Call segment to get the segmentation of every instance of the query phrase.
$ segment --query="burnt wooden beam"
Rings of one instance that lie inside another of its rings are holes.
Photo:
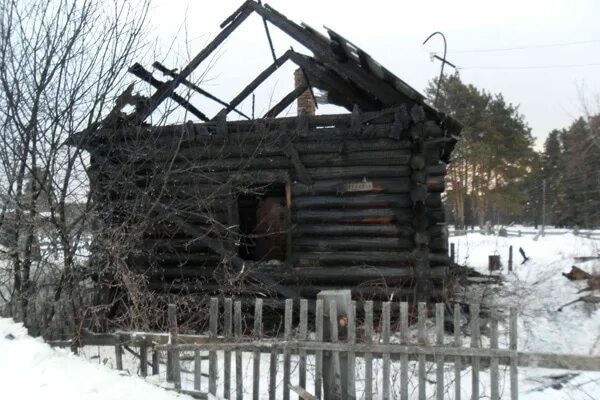
[[[290,93],[289,93],[279,102],[268,111],[262,118],[275,118],[284,110],[290,105],[303,93],[308,89],[308,85],[303,84],[293,89]]]
[[[213,121],[224,115],[227,115],[232,109],[236,107],[244,100],[262,83],[278,69],[282,65],[289,59],[291,51],[287,51],[272,64],[263,71],[247,86],[230,102],[229,106],[220,111],[213,119]]]
[[[227,26],[223,28],[221,32],[199,53],[192,60],[178,75],[178,77],[167,82],[158,89],[145,103],[136,110],[136,115],[138,122],[142,122],[168,97],[172,94],[179,84],[189,77],[192,72],[219,46],[252,12],[252,7],[248,6],[254,1],[247,1],[230,17],[230,21]]]
[[[308,56],[295,52],[290,55],[290,59],[301,68],[304,73],[310,77],[314,85],[319,88],[328,92],[328,98],[329,102],[340,105],[351,111],[355,104],[366,110],[375,110],[381,108],[381,104],[373,99],[366,93],[358,90],[332,71]]]
[[[288,156],[291,162],[294,167],[300,181],[301,182],[308,185],[312,185],[313,181],[311,176],[304,165],[301,160],[298,152],[288,135],[284,135],[282,138],[282,145],[284,153]]]
[[[224,101],[213,95],[209,92],[201,88],[197,85],[190,81],[186,79],[182,80],[182,85],[183,84],[191,89],[208,98],[228,108],[230,105]],[[172,78],[177,78],[179,75],[156,60],[153,64],[153,67],[160,71],[165,75],[169,76]],[[236,108],[232,108],[232,111],[236,112],[239,115],[251,121],[251,118]]]
[[[346,63],[340,62],[331,48],[331,44],[329,40],[321,35],[315,33],[293,22],[279,12],[267,5],[263,6],[256,3],[250,5],[255,11],[315,54],[315,58],[321,59],[337,72],[341,77],[352,81],[363,90],[374,95],[385,104],[389,106],[399,104],[407,99],[407,96],[399,92],[387,83],[382,81],[371,74],[366,70],[362,70],[359,66]]]
[[[147,71],[143,66],[136,62],[132,67],[129,68],[129,72],[158,89],[159,90],[167,84],[153,77],[151,72]],[[185,99],[176,93],[172,92],[167,95],[195,116],[203,121],[208,121],[208,117]]]
[[[269,45],[272,55],[274,61],[278,60],[277,59],[273,43],[268,25],[266,18],[262,17],[264,18],[262,18],[265,30]],[[258,4],[262,6],[262,1],[258,0]]]

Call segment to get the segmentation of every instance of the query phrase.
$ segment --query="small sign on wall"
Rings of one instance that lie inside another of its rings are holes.
[[[354,182],[343,184],[340,187],[340,188],[339,192],[343,193],[350,192],[363,192],[372,191],[373,189],[373,182],[363,181],[361,182]]]

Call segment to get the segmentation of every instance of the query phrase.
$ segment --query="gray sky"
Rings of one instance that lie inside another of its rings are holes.
[[[459,66],[462,80],[492,92],[501,92],[507,101],[519,105],[535,136],[542,141],[551,129],[567,126],[582,110],[579,87],[591,98],[600,94],[600,2],[596,0],[548,1],[519,0],[487,1],[482,0],[428,1],[399,1],[305,0],[301,1],[271,0],[269,4],[296,22],[305,22],[315,28],[329,27],[364,49],[382,64],[419,91],[423,91],[428,81],[439,74],[439,63],[430,61],[430,52],[442,52],[443,45],[439,37],[432,39],[425,47],[420,44],[431,33],[437,30],[444,32],[448,40],[448,59]],[[149,20],[158,37],[153,57],[172,67],[180,67],[218,33],[220,23],[241,4],[241,0],[202,1],[198,0],[155,0]],[[255,14],[226,42],[209,68],[204,68],[196,79],[202,79],[204,87],[229,100],[255,76],[272,61],[262,22]],[[292,66],[281,69],[257,91],[256,110],[258,116],[292,89]],[[281,55],[290,46],[302,51],[301,46],[281,34],[271,26],[276,52]],[[219,110],[218,106],[196,98],[194,104],[211,115]],[[250,101],[241,106],[250,113]],[[319,112],[336,111],[326,107]],[[152,60],[148,59],[145,66],[149,68]],[[494,49],[513,49],[500,51]]]

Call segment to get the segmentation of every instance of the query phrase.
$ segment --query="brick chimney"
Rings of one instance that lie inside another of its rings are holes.
[[[297,111],[298,115],[304,114],[309,115],[314,115],[316,110],[316,105],[311,94],[310,90],[307,90],[300,95],[297,100]],[[304,75],[301,69],[297,68],[294,73],[295,88],[307,83]]]

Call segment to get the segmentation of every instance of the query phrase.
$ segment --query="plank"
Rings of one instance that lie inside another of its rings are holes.
[[[177,337],[178,333],[177,319],[176,312],[176,308],[175,304],[169,304],[168,307],[167,312],[169,331],[169,336],[171,348],[168,352],[167,379],[174,382],[176,388],[181,388],[181,375],[180,370],[179,351],[172,346],[178,343]]]
[[[263,299],[258,298],[255,299],[254,320],[254,324],[253,335],[256,340],[261,340],[263,336],[263,324],[262,320],[263,310]],[[255,351],[253,355],[253,400],[259,400],[260,396],[260,375],[261,377],[260,365],[261,355],[260,351]]]
[[[454,337],[454,346],[459,349],[462,347],[461,326],[461,319],[460,304],[456,303],[454,306],[453,315]],[[461,369],[462,369],[460,356],[456,356],[454,359],[454,398],[460,400],[461,398]]]
[[[159,375],[160,373],[160,362],[159,351],[152,349],[152,375]]]
[[[225,339],[230,339],[233,337],[232,326],[232,309],[233,303],[231,298],[226,298],[224,301],[224,335]],[[231,399],[231,352],[227,351],[224,354],[224,398],[227,399]]]
[[[470,307],[471,329],[471,348],[477,349],[480,348],[480,320],[479,316],[480,312],[480,304],[471,304]],[[480,384],[479,380],[480,368],[480,361],[479,357],[474,357],[472,361],[472,399],[479,399],[480,395],[479,396],[480,390],[479,391]]]
[[[289,387],[291,384],[291,359],[290,352],[287,348],[283,352],[283,400],[290,400],[290,391]],[[291,340],[292,336],[292,329],[293,307],[293,299],[286,299],[285,303],[284,318],[284,340],[287,341]]]
[[[356,399],[356,386],[355,382],[356,378],[356,369],[355,367],[356,355],[354,351],[349,351],[347,354],[347,371],[346,375],[347,387],[347,391],[346,395],[348,400]],[[349,344],[356,344],[356,302],[352,301],[349,314],[348,313],[347,340]]]
[[[390,353],[383,353],[382,372],[383,377],[382,386],[382,400],[390,400]],[[390,316],[391,302],[384,302],[382,305],[382,339],[384,344],[389,344],[390,340]]]
[[[243,381],[242,358],[242,350],[236,350],[235,355],[235,359],[236,369],[235,373],[236,387],[236,400],[243,400]],[[235,301],[234,306],[234,335],[237,341],[241,341],[242,337],[242,320],[241,301]]]
[[[373,394],[373,367],[372,363],[373,357],[372,353],[367,353],[364,355],[365,363],[365,400],[372,400]],[[373,301],[367,301],[364,305],[365,312],[364,329],[367,344],[373,341]]]
[[[490,394],[491,400],[500,400],[499,391],[499,363],[497,357],[492,357],[490,360]],[[495,310],[491,313],[490,324],[490,348],[494,349],[498,349],[498,318],[497,311]]]
[[[199,391],[201,390],[201,380],[202,372],[201,374],[202,359],[200,350],[195,350],[194,353],[194,383],[193,381],[194,390]]]
[[[440,355],[436,357],[436,400],[444,400],[444,355]],[[440,347],[444,345],[444,309],[445,305],[442,303],[437,303],[436,306],[436,345]]]
[[[331,362],[333,373],[333,382],[330,382],[329,386],[332,391],[330,398],[338,399],[342,397],[341,378],[340,355],[338,351],[331,351]],[[329,302],[329,323],[330,339],[331,343],[337,343],[339,339],[338,324],[338,313],[336,301],[332,298]]]
[[[403,400],[408,400],[408,385],[409,379],[408,370],[409,366],[408,361],[408,354],[402,354],[400,360],[401,364],[400,385],[400,398]],[[409,332],[408,317],[409,311],[407,302],[400,302],[400,336],[401,344],[406,345],[408,344]]]
[[[323,351],[316,351],[315,356],[315,395],[318,399],[322,397],[323,377]],[[315,338],[316,342],[322,342],[324,333],[323,328],[323,321],[324,305],[322,299],[317,299],[315,306],[315,329],[316,333]]]
[[[300,299],[300,304],[299,338],[300,341],[307,340],[308,338],[308,300],[304,299]],[[298,386],[302,388],[306,388],[306,377],[307,355],[306,351],[302,349],[299,353],[299,372],[298,374],[299,378],[299,382]]]
[[[218,313],[219,309],[219,305],[218,298],[210,298],[209,315],[209,338],[213,340],[217,339],[218,329],[219,315]],[[216,351],[209,351],[209,393],[216,396],[217,391],[218,367],[217,361],[218,363],[217,355]]]
[[[514,352],[514,354],[510,361],[510,386],[511,400],[518,400],[518,375],[517,360],[516,358],[518,342],[517,321],[517,309],[511,306],[509,317],[509,349]]]
[[[418,400],[426,400],[427,397],[426,392],[426,360],[425,355],[421,354],[418,357]],[[422,302],[418,302],[418,321],[417,319],[418,340],[419,344],[423,346],[427,346],[425,327],[426,315],[426,303]]]
[[[140,372],[142,377],[147,377],[148,373],[148,346],[146,342],[142,342],[140,345]]]
[[[115,346],[115,352],[116,366],[117,370],[123,370],[123,349],[122,345],[118,344],[116,345]]]

